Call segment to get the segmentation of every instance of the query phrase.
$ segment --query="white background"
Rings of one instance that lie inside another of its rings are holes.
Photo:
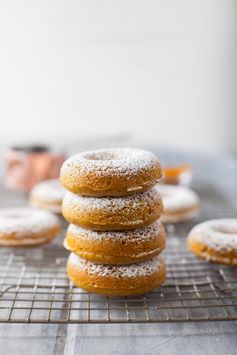
[[[41,0],[24,0],[18,1],[0,0],[0,140],[2,144],[25,140],[39,142],[45,140],[63,142],[110,135],[128,133],[137,141],[151,142],[158,145],[191,150],[206,150],[237,149],[235,133],[237,128],[235,100],[236,78],[236,33],[237,13],[235,0],[80,0]]]

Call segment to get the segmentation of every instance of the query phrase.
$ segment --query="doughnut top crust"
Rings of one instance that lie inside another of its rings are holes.
[[[96,264],[85,260],[81,258],[77,255],[72,252],[69,257],[69,263],[74,265],[81,270],[93,275],[93,274],[99,276],[104,277],[127,278],[133,278],[150,275],[158,271],[161,262],[158,256],[148,261],[143,262],[135,264],[125,265],[108,265]]]
[[[191,208],[199,205],[199,199],[196,193],[190,189],[182,186],[170,185],[161,184],[157,184],[155,187],[156,189],[160,194],[161,195],[165,210],[173,211],[181,209]]]
[[[149,169],[149,168],[157,165],[158,161],[154,154],[148,151],[139,149],[131,148],[113,148],[109,149],[106,149],[87,151],[83,153],[80,153],[68,159],[63,165],[63,170],[69,168],[71,164],[77,166],[80,171],[84,173],[91,173],[95,172],[102,177],[106,176],[131,176],[136,173],[141,169]]]
[[[46,180],[39,183],[34,186],[30,193],[30,197],[42,201],[61,202],[66,192],[65,190],[58,179],[49,179],[51,180]]]
[[[88,239],[101,241],[104,240],[122,240],[127,241],[128,239],[131,243],[133,241],[137,243],[141,243],[145,240],[152,240],[160,234],[165,232],[161,222],[157,221],[156,222],[146,227],[133,230],[123,231],[95,231],[82,228],[77,226],[71,223],[68,228],[68,232],[74,234],[75,236],[79,235]]]
[[[59,222],[58,218],[49,212],[42,210],[34,208],[7,208],[3,209],[0,209],[0,237],[3,236],[14,234],[14,237],[24,237],[29,235],[33,233],[37,234],[41,232],[55,227],[59,227]]]
[[[139,192],[144,191],[152,186],[161,178],[162,174],[160,163],[154,154],[148,151],[134,148],[113,148],[106,149],[87,151],[76,155],[65,161],[61,169],[60,179],[65,188],[74,193],[92,196],[120,196],[132,194]]]
[[[220,251],[225,250],[237,250],[237,219],[218,219],[214,220],[210,220],[197,225],[190,231],[189,236],[190,240],[193,239],[198,242],[202,243],[213,249]]]

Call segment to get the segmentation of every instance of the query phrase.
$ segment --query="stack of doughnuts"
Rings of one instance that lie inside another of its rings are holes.
[[[165,279],[165,265],[159,255],[165,247],[165,234],[163,226],[158,220],[163,211],[162,198],[153,186],[160,180],[162,173],[160,163],[152,153],[143,150],[130,148],[115,148],[83,152],[70,158],[62,166],[60,180],[67,192],[63,200],[62,212],[66,220],[70,222],[64,243],[65,247],[71,252],[67,265],[68,276],[75,285],[88,291],[106,295],[126,295],[141,294],[161,285]]]

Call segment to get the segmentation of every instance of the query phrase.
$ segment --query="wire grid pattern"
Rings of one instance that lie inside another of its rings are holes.
[[[62,235],[50,244],[34,248],[0,248],[0,323],[27,323],[130,323],[179,322],[225,320],[237,320],[237,273],[236,268],[208,263],[193,256],[186,248],[186,237],[188,232],[194,224],[208,218],[229,217],[237,217],[234,209],[224,197],[212,186],[196,185],[195,189],[200,195],[202,203],[202,211],[199,218],[195,221],[167,226],[168,238],[167,249],[164,254],[168,273],[166,283],[160,288],[150,293],[140,296],[118,297],[108,297],[91,294],[73,286],[68,280],[65,269],[68,252],[61,246],[66,227],[65,221]],[[7,191],[2,189],[0,193],[1,206],[20,206],[26,204],[26,195],[19,193]]]

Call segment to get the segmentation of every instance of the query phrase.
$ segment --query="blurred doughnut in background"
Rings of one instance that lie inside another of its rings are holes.
[[[58,179],[49,179],[51,180],[46,180],[41,182],[37,184],[31,189],[30,193],[30,197],[29,197],[31,205],[42,208],[46,209],[54,213],[59,214],[61,213],[62,204],[62,200],[66,192],[66,191],[63,187]]]
[[[200,206],[200,201],[198,195],[194,191],[189,188],[182,186],[173,185],[157,184],[155,188],[161,195],[164,207],[164,213],[162,214],[161,221],[164,223],[174,223],[181,222],[195,218],[199,214]]]

